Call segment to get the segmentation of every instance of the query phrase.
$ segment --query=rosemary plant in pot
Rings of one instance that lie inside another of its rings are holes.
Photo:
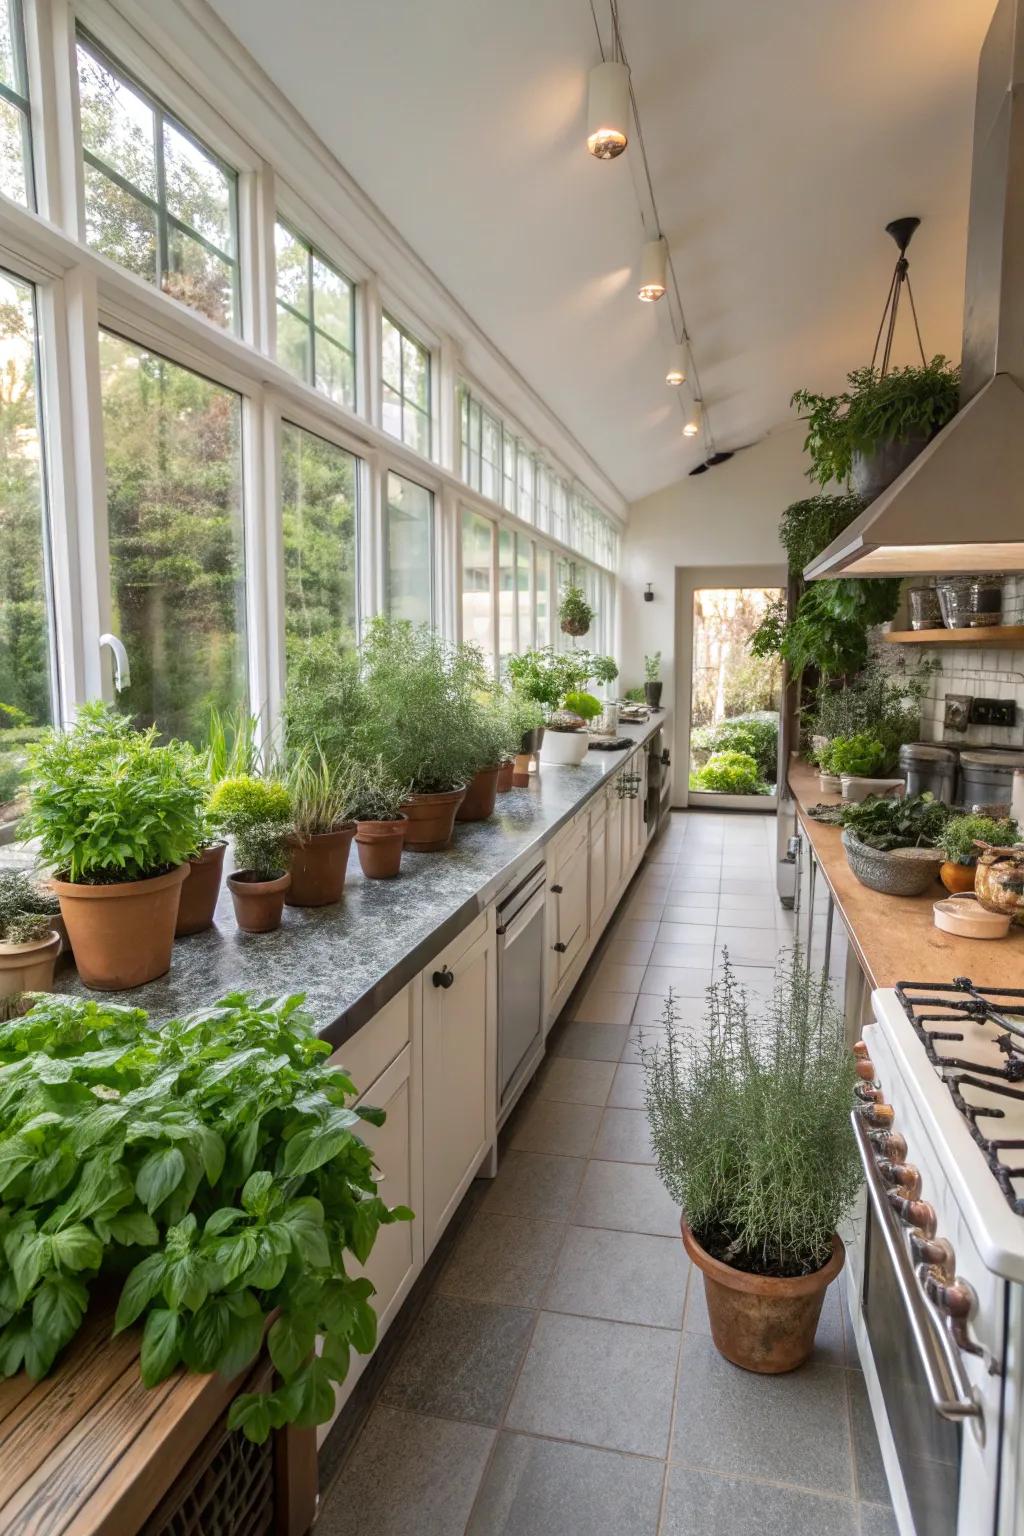
[[[409,784],[398,779],[386,762],[378,757],[375,761],[359,765],[356,772],[352,814],[355,821],[355,842],[363,874],[368,878],[378,879],[393,878],[399,874],[407,820],[402,808],[411,792]]]
[[[965,814],[951,817],[939,831],[936,842],[944,857],[939,872],[943,885],[952,894],[974,891],[979,855],[983,847],[1013,847],[1020,837],[1020,830],[1016,821],[1011,818],[997,819],[983,815]]]
[[[520,743],[505,708],[503,696],[499,693],[489,697],[478,705],[472,729],[474,759],[479,763],[468,784],[466,796],[456,814],[456,822],[470,822],[488,819],[494,813],[499,780],[503,764],[510,763]]]
[[[284,897],[289,906],[313,907],[334,904],[342,897],[351,845],[357,828],[352,817],[356,789],[354,765],[346,758],[328,761],[319,745],[306,746],[294,755],[287,771],[287,787],[291,801],[292,829],[286,834],[291,879]]]
[[[651,1133],[660,1177],[682,1208],[681,1229],[686,1252],[703,1274],[713,1341],[724,1357],[748,1370],[774,1374],[798,1367],[811,1352],[826,1288],[842,1268],[844,1249],[835,1229],[859,1187],[859,1162],[849,1120],[856,1077],[855,1062],[845,1046],[843,1017],[826,984],[808,974],[804,956],[796,949],[781,956],[772,994],[755,1010],[726,960],[721,976],[708,989],[707,1021],[691,1035],[680,1023],[671,996],[665,1006],[665,1044],[641,1048]]]
[[[206,782],[195,751],[179,742],[160,745],[154,728],[137,732],[124,717],[98,703],[84,706],[74,726],[66,731],[52,730],[31,752],[30,806],[23,830],[39,839],[41,860],[56,871],[53,883],[82,982],[95,990],[120,990],[144,984],[169,970],[182,884],[189,872],[188,861],[203,840]]]
[[[0,1018],[3,1012],[4,1000],[22,992],[51,990],[54,968],[61,947],[61,937],[54,925],[59,913],[59,904],[56,897],[39,889],[24,871],[0,871]]]
[[[247,933],[271,932],[280,926],[289,879],[287,837],[291,825],[292,807],[287,787],[279,782],[241,774],[218,785],[210,800],[211,820],[233,839],[237,868],[227,879],[238,927]]]

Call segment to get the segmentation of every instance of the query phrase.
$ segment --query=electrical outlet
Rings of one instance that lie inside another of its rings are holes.
[[[970,696],[946,693],[944,697],[945,710],[944,715],[944,725],[949,729],[960,732],[965,732],[970,722],[973,700]]]
[[[997,727],[1013,727],[1016,723],[1016,705],[1014,701],[988,698],[975,698],[971,701],[969,713],[969,723]]]

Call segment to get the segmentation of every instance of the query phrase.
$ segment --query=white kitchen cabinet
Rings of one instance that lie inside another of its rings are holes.
[[[496,952],[493,913],[489,910],[440,953],[422,974],[423,1052],[423,1190],[421,1221],[425,1258],[429,1255],[494,1140],[496,1120]]]
[[[551,948],[556,961],[554,973],[556,992],[565,982],[587,942],[589,934],[589,882],[588,877],[589,851],[587,830],[585,826],[582,834],[554,864],[555,877],[548,890],[553,901],[549,908],[552,918],[548,931],[551,935]]]
[[[608,799],[606,817],[606,900],[610,903],[617,901],[623,874],[623,802],[619,799],[613,779],[607,790]]]
[[[596,797],[600,804],[592,811],[590,833],[589,927],[592,935],[597,933],[605,912],[609,893],[607,883],[607,803],[603,795]]]
[[[384,1126],[362,1125],[359,1134],[372,1149],[379,1172],[378,1193],[389,1206],[406,1205],[415,1212],[421,1207],[422,1164],[418,1152],[420,1105],[412,1070],[413,1049],[410,1044],[363,1096],[360,1102],[386,1111]],[[354,1273],[364,1273],[375,1285],[374,1305],[382,1331],[411,1285],[422,1263],[422,1232],[417,1221],[381,1226],[366,1267],[352,1266]]]

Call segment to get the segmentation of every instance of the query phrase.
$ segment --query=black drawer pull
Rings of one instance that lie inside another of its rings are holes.
[[[434,987],[447,989],[453,985],[455,979],[454,974],[446,964],[440,971],[435,971],[432,976],[432,982]]]
[[[566,952],[567,948],[567,944],[559,941],[554,943],[553,948],[555,952],[562,953]]]
[[[550,888],[551,892],[559,895],[563,893],[563,887],[559,884],[553,884]]]

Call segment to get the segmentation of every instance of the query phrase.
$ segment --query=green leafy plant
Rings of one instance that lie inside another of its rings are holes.
[[[844,775],[871,778],[881,775],[886,759],[885,747],[866,730],[848,737],[838,737],[832,740],[826,752],[821,755],[821,766],[824,771],[840,777]]]
[[[728,750],[746,753],[754,759],[761,778],[770,783],[776,780],[778,769],[778,716],[750,716],[727,719],[713,725],[697,727],[690,734],[691,755],[698,768],[713,754]]]
[[[564,708],[571,713],[576,715],[588,722],[601,714],[603,706],[599,700],[589,693],[578,691],[572,691],[566,695],[564,702]]]
[[[42,890],[23,870],[0,870],[0,942],[16,944],[30,943],[42,938],[52,929],[54,918],[59,914],[59,902],[52,893]]]
[[[209,816],[212,823],[233,839],[238,870],[251,872],[258,880],[271,880],[282,874],[287,866],[286,835],[292,823],[292,802],[287,787],[281,782],[243,775],[222,781],[210,797]]]
[[[260,743],[260,719],[241,707],[224,712],[214,706],[210,709],[205,748],[203,754],[208,779],[213,786],[225,778],[258,775],[263,767],[263,755]]]
[[[307,842],[311,837],[334,830],[350,819],[356,792],[357,768],[350,758],[340,758],[329,762],[320,745],[306,745],[293,755],[285,775],[286,790],[290,803],[292,828],[301,842]]]
[[[496,705],[506,716],[508,734],[505,761],[519,753],[523,736],[544,725],[544,709],[536,700],[514,688],[510,688],[497,695]]]
[[[510,692],[499,687],[490,690],[478,703],[473,728],[473,757],[477,771],[509,761],[519,749],[523,730],[518,727],[519,710],[512,705]]]
[[[569,583],[562,590],[559,605],[559,619],[561,628],[566,632],[575,635],[584,635],[589,631],[594,619],[594,610],[587,600],[583,588],[575,583]]]
[[[766,784],[761,780],[757,763],[753,756],[741,751],[725,750],[713,754],[701,768],[691,775],[691,787],[700,790],[734,794],[764,794],[768,792]]]
[[[403,1206],[390,1210],[378,1196],[372,1154],[357,1133],[360,1122],[383,1123],[381,1110],[348,1107],[356,1089],[342,1070],[326,1065],[332,1047],[317,1037],[300,995],[258,1003],[235,993],[201,1011],[150,1029],[145,1012],[93,1001],[41,996],[27,1015],[0,1026],[0,1375],[45,1376],[81,1326],[94,1284],[101,1278],[120,1288],[114,1332],[141,1323],[141,1380],[151,1388],[180,1366],[233,1378],[258,1355],[264,1336],[279,1379],[271,1392],[238,1396],[228,1422],[258,1443],[285,1423],[313,1425],[329,1418],[353,1348],[368,1354],[377,1335],[369,1280],[349,1276],[349,1257],[365,1264],[381,1225],[412,1216]]]
[[[286,746],[289,753],[307,746],[319,745],[329,762],[355,751],[354,738],[367,718],[368,700],[361,676],[359,657],[351,648],[340,647],[327,636],[309,639],[300,647],[293,647],[289,657],[289,670],[283,710]]]
[[[948,861],[968,866],[977,863],[979,842],[1000,847],[1014,846],[1020,839],[1020,828],[1013,818],[996,819],[982,815],[965,814],[951,816],[937,836],[936,843]]]
[[[897,767],[900,746],[918,739],[921,728],[921,708],[933,675],[941,664],[934,660],[894,670],[870,659],[859,675],[842,689],[820,688],[808,717],[809,730],[830,740],[866,732],[883,745],[884,755],[881,772],[890,773]]]
[[[812,460],[808,476],[822,486],[834,481],[844,485],[849,481],[855,452],[868,456],[888,443],[932,435],[954,417],[959,405],[960,369],[939,353],[927,365],[891,369],[884,377],[877,368],[863,367],[847,375],[847,388],[835,397],[798,389],[790,402],[799,409],[808,427],[805,448]]]
[[[705,1024],[695,1031],[681,1025],[671,994],[664,1011],[665,1042],[648,1047],[641,1036],[647,1108],[658,1172],[701,1246],[720,1261],[759,1275],[796,1276],[817,1271],[829,1258],[833,1236],[860,1183],[859,1161],[848,1118],[856,1077],[854,1060],[846,1045],[843,1015],[825,981],[811,974],[799,948],[781,956],[771,996],[755,1010],[727,959],[720,977],[708,988]]]
[[[137,732],[126,719],[101,704],[84,707],[74,726],[68,731],[51,730],[30,752],[30,800],[24,826],[25,835],[39,838],[41,859],[71,883],[105,884],[146,879],[186,861],[202,843],[205,833],[203,814],[208,789],[201,760],[190,746],[177,742],[160,745],[155,727]]]
[[[929,793],[909,797],[869,796],[862,802],[831,807],[823,806],[815,807],[812,813],[816,819],[853,831],[864,845],[883,851],[906,847],[934,848],[938,846],[941,833],[952,813],[949,807],[938,801]]]
[[[660,681],[661,661],[661,652],[657,651],[651,655],[645,655],[644,660],[645,680],[650,683]]]
[[[646,698],[644,687],[641,685],[636,685],[626,690],[623,696],[625,701],[631,703],[644,703]]]
[[[391,821],[399,819],[411,791],[410,784],[397,778],[390,767],[381,757],[372,762],[362,762],[357,765],[351,813],[352,818],[358,821]]]
[[[863,498],[855,494],[837,495],[819,494],[791,504],[782,514],[779,527],[780,540],[786,552],[789,572],[796,577],[860,514],[866,504]]]
[[[584,690],[589,682],[611,683],[618,677],[618,667],[611,657],[598,655],[576,648],[562,653],[548,646],[509,657],[506,666],[507,675],[514,688],[547,708],[556,709],[562,704],[568,693]]]

